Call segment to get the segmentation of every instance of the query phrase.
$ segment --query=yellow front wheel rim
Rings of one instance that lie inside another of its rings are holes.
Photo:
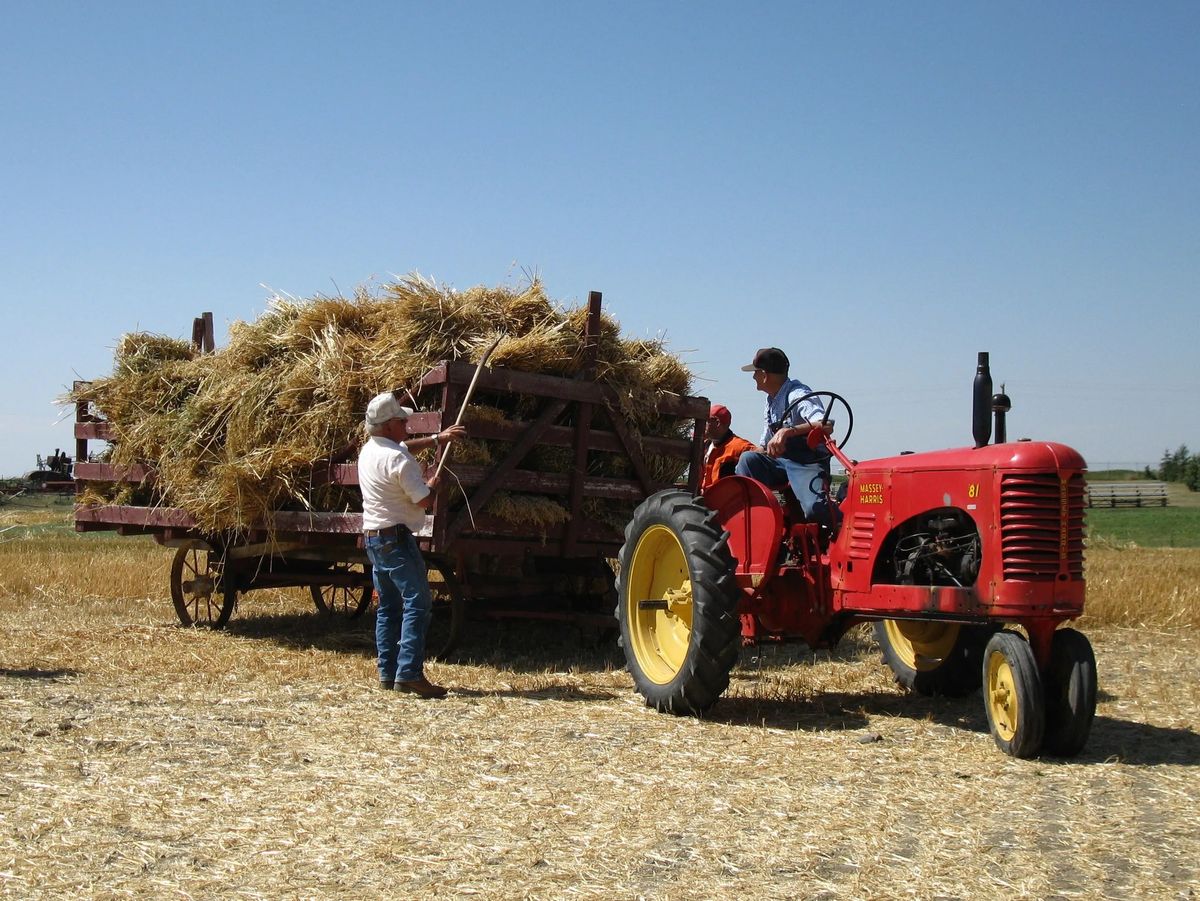
[[[988,659],[985,680],[986,700],[990,711],[992,724],[998,736],[1006,742],[1011,742],[1016,735],[1018,728],[1018,699],[1016,681],[1010,663],[1002,653],[992,653]]]
[[[625,600],[632,649],[639,666],[648,679],[658,684],[670,683],[683,667],[691,641],[693,614],[692,584],[685,551],[674,531],[665,525],[652,525],[641,534],[631,558]]]

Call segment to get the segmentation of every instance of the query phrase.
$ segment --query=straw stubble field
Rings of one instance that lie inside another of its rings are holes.
[[[1200,712],[1199,551],[1096,550],[1088,557],[1094,615],[1081,624],[1097,647],[1102,695],[1091,742],[1079,759],[1018,761],[999,754],[987,733],[980,698],[926,700],[899,694],[867,638],[857,635],[834,654],[784,650],[744,654],[728,696],[703,720],[658,715],[641,705],[612,642],[581,631],[480,626],[459,662],[430,664],[433,677],[455,688],[444,702],[424,702],[375,690],[370,621],[328,626],[297,593],[249,594],[225,634],[176,627],[166,590],[168,553],[147,540],[73,536],[34,529],[0,544],[0,893],[7,897],[482,898],[1186,898],[1200,893],[1200,737],[1194,727]],[[1151,602],[1168,592],[1172,609]]]

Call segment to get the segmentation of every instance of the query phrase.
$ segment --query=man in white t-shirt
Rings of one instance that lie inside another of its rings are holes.
[[[447,689],[430,683],[423,672],[425,641],[432,612],[432,600],[424,561],[413,534],[422,528],[439,479],[437,474],[426,480],[422,466],[411,452],[430,447],[437,449],[444,444],[467,436],[465,427],[457,424],[429,437],[409,437],[406,423],[413,410],[403,406],[391,391],[372,398],[366,413],[365,428],[369,436],[358,458],[358,477],[363,500],[363,535],[379,603],[376,621],[376,643],[381,688],[399,690],[427,698],[443,698]]]

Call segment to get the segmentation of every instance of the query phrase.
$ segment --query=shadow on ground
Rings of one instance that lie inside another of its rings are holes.
[[[750,726],[813,731],[867,729],[872,717],[931,722],[947,728],[986,734],[989,730],[981,697],[978,693],[961,699],[937,698],[869,692],[861,693],[828,692],[805,700],[779,700],[748,698],[724,698],[705,717],[708,721],[737,726]],[[1139,766],[1173,765],[1200,766],[1200,734],[1190,729],[1159,726],[1096,715],[1087,747],[1074,758],[1041,757],[1040,762],[1051,764],[1093,764],[1113,762]]]
[[[624,658],[613,633],[590,626],[580,626],[559,622],[474,620],[467,623],[461,641],[443,662],[467,665],[489,666],[512,673],[533,673],[569,669],[597,671],[624,667]],[[339,651],[373,657],[375,653],[373,612],[351,620],[314,611],[299,614],[235,616],[225,629],[232,635],[270,642],[286,648]],[[439,643],[436,624],[429,639],[431,649]]]
[[[1089,742],[1080,756],[1074,759],[1079,762],[1095,762],[1118,761],[1125,764],[1143,766],[1167,765],[1200,766],[1200,734],[1191,729],[1157,726],[1098,715],[1094,721]]]
[[[290,649],[337,651],[373,657],[375,653],[374,638],[374,618],[370,614],[354,619],[329,615],[315,610],[311,613],[295,614],[267,614],[234,616],[224,630],[233,635],[271,643]]]
[[[54,680],[74,677],[80,675],[80,671],[71,669],[51,669],[47,670],[32,668],[20,669],[0,668],[0,677],[4,677],[31,680]]]
[[[873,716],[930,722],[953,729],[987,734],[988,726],[980,693],[961,698],[927,697],[906,693],[829,691],[802,698],[723,697],[702,719],[732,726],[806,730],[866,730]],[[525,675],[565,672],[601,672],[625,668],[625,658],[612,631],[555,622],[482,620],[469,622],[461,643],[445,662]],[[1097,715],[1089,742],[1079,756],[1066,760],[1045,756],[1043,762],[1098,763],[1116,760],[1129,765],[1200,765],[1200,734],[1190,729],[1164,727]],[[292,648],[345,652],[372,659],[375,653],[373,613],[349,620],[314,611],[305,614],[243,616],[230,621],[229,633]],[[826,661],[851,661],[876,653],[871,642],[848,636],[836,650],[814,652],[800,644],[744,649],[734,677],[753,686],[763,674],[786,667]],[[559,701],[607,701],[619,696],[614,692],[562,682],[530,690],[476,690],[466,686],[453,690],[458,697],[514,696]],[[76,674],[65,670],[0,670],[0,676],[47,680]],[[1101,702],[1113,699],[1102,693]]]

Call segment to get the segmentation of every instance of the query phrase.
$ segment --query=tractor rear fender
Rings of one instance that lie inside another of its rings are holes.
[[[779,501],[771,490],[756,480],[735,475],[720,479],[703,493],[704,504],[715,512],[717,522],[729,535],[729,548],[737,563],[736,575],[742,588],[751,593],[760,591],[777,572],[785,534],[785,516]]]

